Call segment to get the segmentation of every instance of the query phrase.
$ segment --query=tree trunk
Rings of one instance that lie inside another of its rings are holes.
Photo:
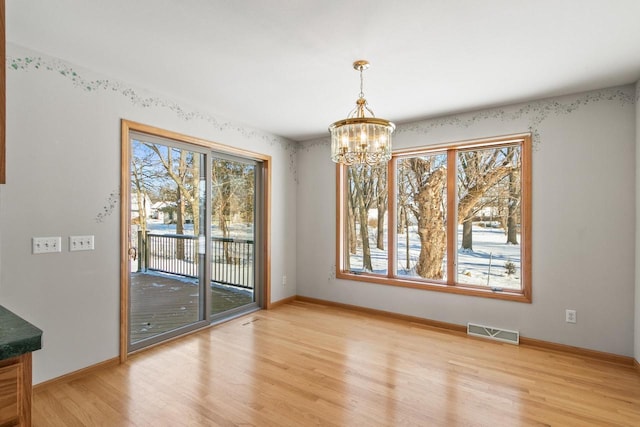
[[[355,213],[351,212],[349,215],[349,222],[348,226],[349,232],[349,245],[351,254],[355,254],[357,250],[357,237],[356,232]]]
[[[367,214],[366,210],[361,208],[359,210],[360,230],[360,234],[362,242],[363,262],[363,270],[368,271],[373,271],[371,259],[371,253],[368,235]]]
[[[405,209],[403,209],[403,222],[405,226],[405,234],[406,256],[406,267],[407,271],[409,271],[411,267],[410,262],[410,243],[409,226],[408,215],[408,211],[405,207]]]
[[[147,232],[147,221],[146,214],[147,210],[146,205],[146,195],[141,189],[137,188],[136,190],[136,194],[138,206],[138,215],[140,231],[142,231],[143,235]]]
[[[138,218],[139,222],[137,250],[139,259],[138,266],[142,266],[146,271],[147,267],[146,262],[140,263],[147,258],[143,255],[147,253],[147,245],[148,241],[146,211],[146,194],[142,190],[140,186],[140,182],[136,182],[136,194],[138,206]],[[139,267],[138,271],[140,271]]]
[[[436,279],[442,279],[444,275],[442,263],[446,250],[446,234],[444,218],[441,208],[443,201],[443,192],[446,176],[446,171],[443,167],[432,173],[425,184],[420,190],[416,198],[419,212],[418,231],[421,243],[421,250],[416,269],[417,274],[423,278]]]
[[[185,208],[184,199],[180,187],[178,187],[177,192],[178,201],[177,206],[176,234],[180,235],[184,234]],[[180,260],[184,259],[184,239],[176,239],[176,258]]]
[[[356,253],[357,245],[354,216],[353,207],[351,186],[349,184],[349,189],[346,196],[347,198],[346,202],[347,206],[346,213],[346,221],[344,225],[345,234],[344,239],[347,252],[343,256],[344,270],[349,271],[351,270],[350,262],[351,260],[351,255]]]
[[[359,221],[360,234],[362,243],[363,261],[363,270],[368,271],[373,271],[371,259],[371,254],[368,236],[368,213],[361,185],[361,181],[357,173],[352,173],[354,186],[356,191],[356,198]]]
[[[377,248],[381,250],[385,250],[384,239],[385,234],[384,232],[384,228],[386,208],[386,200],[382,200],[378,197],[377,210]]]
[[[351,185],[349,185],[348,193],[347,206],[348,217],[347,228],[347,236],[349,244],[349,254],[356,254],[357,248],[357,238],[355,220],[355,210],[354,197],[353,190]],[[349,269],[349,258],[345,262],[346,268]]]
[[[401,205],[399,205],[397,218],[396,229],[398,234],[402,234],[402,231],[407,228],[405,224],[406,217],[405,213],[406,209]]]
[[[507,227],[507,243],[516,245],[518,244],[517,221],[517,208],[519,204],[519,193],[515,175],[513,171],[508,175],[509,181],[509,193]]]
[[[461,248],[463,249],[473,251],[472,242],[472,218],[467,218],[463,223],[462,243]]]
[[[194,154],[194,156],[192,168],[190,202],[192,208],[193,224],[193,233],[196,237],[200,235],[200,190],[199,192],[200,184],[200,162],[199,155]]]
[[[377,210],[377,249],[381,250],[385,250],[385,245],[384,238],[386,234],[385,231],[385,217],[387,210],[387,182],[386,167],[377,167],[373,170],[376,172],[371,174],[373,179],[375,175],[376,186],[375,184],[374,194]]]

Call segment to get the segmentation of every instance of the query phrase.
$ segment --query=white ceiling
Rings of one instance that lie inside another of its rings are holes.
[[[635,82],[640,79],[640,0],[246,0],[6,0],[7,41],[39,51],[163,95],[212,114],[299,141],[326,135],[329,123],[344,118],[353,107],[359,92],[359,77],[350,64],[357,59],[368,59],[372,65],[364,74],[364,93],[377,116],[400,123],[421,118]]]

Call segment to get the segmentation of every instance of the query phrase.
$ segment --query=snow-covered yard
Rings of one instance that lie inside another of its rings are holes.
[[[504,230],[500,228],[483,227],[473,224],[473,251],[457,249],[457,274],[456,283],[471,284],[485,286],[492,288],[521,289],[520,274],[521,270],[520,245],[506,244],[506,236]],[[397,274],[401,276],[409,276],[418,277],[414,269],[420,253],[420,243],[418,235],[415,231],[410,233],[409,248],[410,268],[407,269],[406,260],[406,234],[398,235],[397,255],[398,259]],[[376,249],[374,236],[370,236],[372,266],[375,273],[385,274],[387,267],[387,251]],[[351,271],[362,271],[362,255],[361,251],[350,257]],[[506,265],[509,261],[514,264],[515,274],[507,274]],[[458,242],[462,241],[462,226],[458,227]],[[443,268],[446,272],[446,256],[443,262]]]

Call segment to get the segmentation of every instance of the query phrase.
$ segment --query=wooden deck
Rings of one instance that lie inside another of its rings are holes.
[[[130,316],[131,340],[134,342],[190,324],[198,320],[198,309],[199,291],[197,279],[152,273],[132,273],[130,281],[130,295],[131,307]],[[253,302],[253,291],[246,289],[237,289],[227,286],[213,284],[211,288],[212,294],[210,312],[215,314]]]

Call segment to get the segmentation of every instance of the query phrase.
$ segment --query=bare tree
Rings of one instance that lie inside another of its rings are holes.
[[[174,148],[167,146],[160,146],[156,144],[145,144],[156,154],[166,172],[167,176],[173,180],[177,186],[176,194],[177,198],[176,202],[177,210],[176,234],[184,234],[184,229],[187,210],[191,214],[195,236],[200,231],[200,213],[199,208],[200,186],[200,154],[181,149]],[[184,242],[180,239],[176,248],[177,252],[176,257],[183,260],[185,256],[184,246]],[[161,149],[161,147],[166,148],[166,154]],[[174,157],[177,153],[177,165]]]
[[[148,175],[149,164],[147,159],[141,158],[133,157],[131,163],[131,183],[134,197],[135,197],[137,209],[137,219],[139,228],[143,235],[146,233],[147,225],[147,208],[146,204],[150,190],[149,186],[150,181],[146,179]]]
[[[407,177],[406,188],[408,192],[408,199],[412,202],[407,202],[407,206],[412,212],[417,221],[418,230],[421,246],[420,254],[416,266],[416,273],[423,278],[440,279],[444,278],[443,261],[446,250],[446,235],[444,207],[445,199],[445,191],[447,171],[443,161],[443,156],[435,156],[415,157],[402,160],[399,165],[407,170]]]
[[[417,204],[419,209],[418,232],[421,242],[421,251],[415,271],[422,277],[440,279],[444,277],[442,262],[446,251],[446,237],[444,216],[442,211],[444,187],[446,182],[446,172],[445,168],[440,168],[429,175],[426,185],[421,189],[416,198]]]
[[[255,177],[255,167],[244,163],[221,159],[214,159],[212,167],[212,213],[215,218],[222,233],[222,237],[226,239],[231,237],[231,224],[235,221],[242,221],[252,223],[254,219]],[[223,246],[225,260],[229,263],[234,261],[236,257],[231,252],[229,242],[224,241]]]
[[[388,192],[387,191],[387,164],[380,166],[372,167],[372,177],[374,181],[373,192],[373,196],[375,199],[377,210],[377,249],[385,250],[384,239],[385,234],[384,230],[387,207]]]
[[[410,242],[410,220],[409,216],[410,208],[410,197],[409,172],[407,167],[403,167],[401,162],[398,169],[397,198],[397,207],[398,211],[397,216],[398,220],[396,229],[398,234],[405,233],[405,270],[411,270]]]
[[[368,213],[370,202],[370,192],[371,180],[369,180],[364,166],[349,166],[348,171],[350,181],[353,185],[357,212],[357,216],[360,233],[360,237],[362,246],[363,266],[363,270],[368,271],[373,271],[371,259],[371,252],[368,234]]]
[[[516,167],[511,170],[508,175],[508,208],[506,234],[507,232],[507,243],[518,245],[518,226],[520,219],[519,217],[521,196],[520,172],[520,150],[516,150],[512,147],[508,149],[514,152]]]
[[[344,268],[347,270],[351,270],[351,255],[355,255],[357,252],[357,237],[356,232],[355,209],[355,193],[352,185],[349,183],[346,196],[347,198],[347,218],[345,226],[345,230],[346,234],[345,238],[348,243],[348,252],[344,258]]]
[[[130,168],[131,180],[131,193],[137,207],[137,217],[132,220],[137,223],[138,227],[137,245],[140,259],[145,260],[144,253],[146,247],[146,237],[148,229],[147,217],[151,207],[149,204],[160,196],[167,183],[166,175],[155,153],[148,149],[148,145],[136,141],[132,145],[131,170]]]
[[[458,208],[458,222],[463,225],[462,249],[472,250],[472,223],[478,212],[489,203],[490,198],[486,197],[487,192],[515,169],[511,162],[515,153],[509,148],[507,150],[501,149],[477,150],[463,151],[458,153],[458,191],[459,195]]]

